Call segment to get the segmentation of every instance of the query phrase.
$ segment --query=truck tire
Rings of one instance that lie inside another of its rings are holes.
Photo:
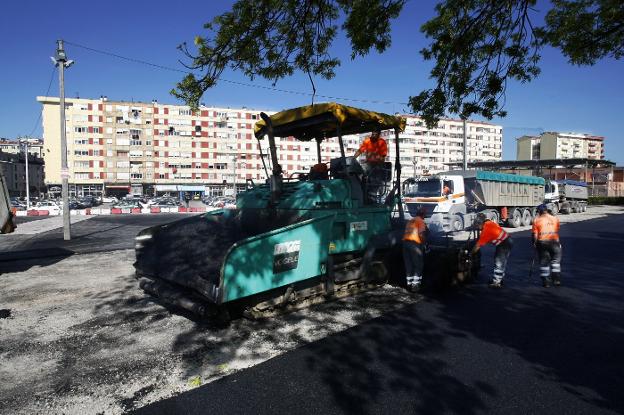
[[[521,226],[522,224],[522,214],[521,210],[517,208],[513,208],[511,211],[508,219],[507,222],[510,227],[517,228]]]
[[[533,220],[533,216],[530,210],[528,209],[524,209],[522,212],[522,225],[524,226],[528,226],[532,224]]]
[[[556,203],[555,202],[552,206],[551,213],[552,211],[552,215],[557,215],[559,212],[559,205]]]
[[[496,210],[491,210],[486,213],[486,216],[493,222],[497,224],[499,224],[500,220],[500,216]]]
[[[460,231],[464,229],[464,222],[462,217],[456,214],[455,214],[451,216],[450,226],[451,224],[451,231]]]

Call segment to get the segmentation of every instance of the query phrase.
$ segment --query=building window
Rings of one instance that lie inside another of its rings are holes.
[[[133,179],[141,179],[143,178],[143,174],[141,173],[131,173],[131,176],[129,176]]]
[[[74,164],[74,168],[89,168],[89,161],[75,161]]]
[[[74,179],[79,180],[89,179],[89,173],[86,173],[83,172],[79,173],[75,173],[74,175]]]
[[[93,133],[99,134],[101,131],[100,127],[93,127]]]
[[[88,139],[75,139],[74,142],[74,144],[79,145],[84,145],[89,144]]]
[[[88,156],[88,150],[75,150],[74,153],[74,155],[79,156]]]
[[[74,127],[74,132],[79,133],[87,133],[88,131],[88,127]]]

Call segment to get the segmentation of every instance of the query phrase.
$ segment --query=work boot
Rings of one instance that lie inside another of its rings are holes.
[[[552,277],[553,285],[556,286],[561,286],[561,282],[560,275],[559,273],[553,273],[551,277]]]
[[[497,281],[493,280],[487,285],[491,288],[502,288],[503,286],[503,280]]]
[[[547,278],[542,278],[542,283],[543,287],[548,288],[552,285],[550,285],[550,280]]]

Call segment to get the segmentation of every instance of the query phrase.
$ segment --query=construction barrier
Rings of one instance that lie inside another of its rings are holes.
[[[133,208],[91,208],[70,210],[70,215],[75,216],[93,215],[144,214],[169,213],[201,213],[209,211],[218,210],[218,208],[206,207],[191,207],[189,208],[180,206],[178,207],[155,207]],[[62,215],[62,212],[52,212],[47,210],[32,209],[28,210],[14,210],[14,215],[18,217],[29,216],[55,216]]]

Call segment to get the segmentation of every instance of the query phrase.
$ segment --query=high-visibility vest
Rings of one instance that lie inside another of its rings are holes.
[[[501,226],[490,220],[486,220],[481,231],[480,237],[477,243],[480,247],[488,243],[491,243],[496,246],[508,239],[509,235],[506,231],[503,230]]]
[[[534,220],[532,231],[534,236],[534,239],[540,241],[552,240],[559,241],[559,236],[558,234],[560,226],[559,219],[551,215],[546,213],[539,216]]]
[[[367,163],[379,163],[384,161],[388,153],[387,143],[383,138],[379,137],[374,143],[369,136],[367,137],[360,146],[359,151],[365,154]]]
[[[426,225],[424,219],[417,215],[416,217],[407,222],[404,234],[403,240],[408,241],[412,241],[420,244],[424,242],[420,236],[426,232]]]

